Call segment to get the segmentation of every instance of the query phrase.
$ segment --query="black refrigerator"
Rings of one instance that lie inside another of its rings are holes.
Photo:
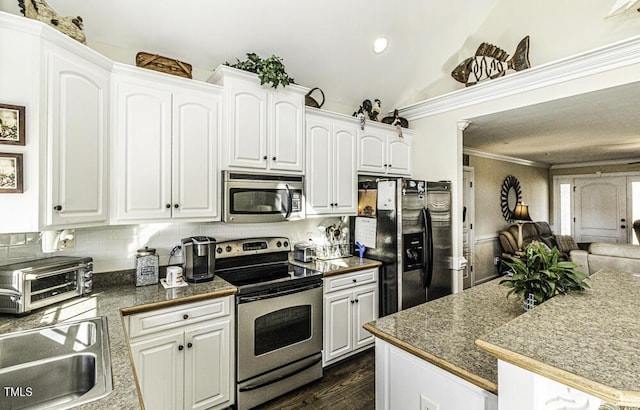
[[[431,182],[402,178],[359,176],[358,185],[359,197],[358,216],[350,219],[350,231],[354,242],[359,240],[367,245],[364,257],[382,262],[379,279],[379,315],[384,316],[452,293],[451,246],[451,185],[449,181]]]

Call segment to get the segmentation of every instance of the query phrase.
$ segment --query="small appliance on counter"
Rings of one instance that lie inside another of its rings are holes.
[[[142,286],[156,284],[159,282],[159,257],[156,253],[156,249],[145,246],[145,247],[136,251],[136,286]]]
[[[182,239],[183,261],[183,269],[184,279],[189,282],[201,282],[213,280],[215,267],[215,255],[216,241],[214,238],[206,236],[196,236]]]
[[[22,315],[36,309],[60,302],[73,297],[85,295],[91,292],[93,287],[93,261],[91,257],[67,257],[57,256],[0,266],[0,312]]]
[[[311,262],[315,259],[316,253],[316,248],[314,244],[308,243],[300,243],[294,245],[294,260],[306,263]]]

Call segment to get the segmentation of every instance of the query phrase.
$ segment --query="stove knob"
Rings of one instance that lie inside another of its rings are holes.
[[[285,247],[288,247],[289,245],[288,241],[285,241],[284,244]]]
[[[282,242],[281,241],[277,241],[276,245],[277,247],[281,247],[282,246]]]
[[[223,252],[221,251],[223,251],[221,247],[217,247],[216,252],[219,254]]]
[[[225,249],[227,252],[231,252],[232,248],[230,245],[227,245]]]

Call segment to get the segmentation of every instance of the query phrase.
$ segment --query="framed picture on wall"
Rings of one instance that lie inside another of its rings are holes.
[[[0,144],[19,145],[25,146],[25,107],[5,104],[0,104]]]
[[[0,193],[23,193],[23,155],[15,153],[0,153]]]

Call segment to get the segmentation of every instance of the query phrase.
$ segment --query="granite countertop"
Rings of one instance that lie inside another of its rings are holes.
[[[640,275],[609,270],[602,270],[592,275],[588,282],[591,288],[583,292],[575,292],[555,297],[514,320],[479,338],[476,344],[500,359],[600,398],[609,403],[624,406],[640,407],[640,321],[638,317],[640,310]]]
[[[318,260],[306,263],[294,260],[290,260],[290,262],[296,265],[311,269],[317,270],[322,272],[324,276],[329,276],[342,274],[365,269],[372,268],[376,268],[382,265],[382,262],[369,259],[352,256],[350,257],[326,260]]]
[[[138,409],[142,407],[137,391],[129,354],[128,341],[122,322],[122,314],[130,314],[148,310],[235,294],[237,289],[217,276],[213,281],[195,284],[190,283],[187,287],[164,289],[161,284],[137,287],[131,284],[96,287],[92,293],[85,297],[76,298],[37,310],[24,317],[16,317],[8,315],[0,315],[0,333],[5,333],[36,328],[63,322],[103,316],[107,316],[113,384],[113,391],[105,398],[80,406],[81,409]]]
[[[363,326],[375,336],[482,388],[497,395],[497,360],[474,345],[475,340],[523,314],[523,305],[514,298],[506,298],[507,289],[499,284],[500,278],[468,289],[461,293],[446,296],[382,318]]]
[[[236,288],[217,276],[211,282],[190,283],[185,287],[166,289],[160,284],[138,287],[132,284],[131,273],[121,272],[117,274],[101,273],[94,275],[95,291],[84,297],[76,298],[37,310],[23,317],[0,314],[0,334],[25,330],[66,322],[102,316],[107,317],[110,347],[113,384],[113,391],[105,398],[77,407],[81,409],[101,410],[106,409],[139,409],[143,407],[139,397],[129,354],[128,339],[124,329],[123,316],[176,305],[233,295],[237,292]],[[299,266],[320,270],[327,276],[380,266],[380,262],[353,257],[307,264],[296,262]]]

